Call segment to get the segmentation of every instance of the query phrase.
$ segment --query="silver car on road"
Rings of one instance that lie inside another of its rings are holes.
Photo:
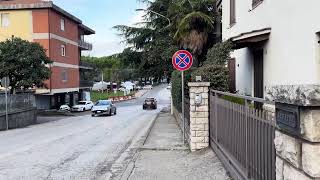
[[[99,115],[110,115],[108,116],[116,115],[117,113],[117,109],[115,105],[113,104],[111,100],[101,100],[97,101],[95,105],[93,107],[91,111],[92,111],[92,117]]]

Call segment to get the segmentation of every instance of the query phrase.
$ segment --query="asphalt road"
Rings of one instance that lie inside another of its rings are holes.
[[[162,85],[155,88],[140,98],[128,102],[124,102],[117,104],[118,112],[117,116],[105,117],[92,117],[88,115],[66,118],[42,124],[31,126],[27,128],[13,130],[5,132],[0,132],[0,180],[36,180],[40,179],[57,180],[69,180],[112,179],[121,175],[128,162],[134,155],[138,147],[142,145],[146,133],[152,122],[163,107],[167,107],[170,102],[169,91],[165,89],[166,85]],[[142,111],[142,103],[145,97],[154,97],[158,99],[158,110],[154,111]]]

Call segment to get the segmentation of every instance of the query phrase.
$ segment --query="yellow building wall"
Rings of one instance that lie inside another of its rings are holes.
[[[0,41],[3,41],[7,39],[12,37],[13,34],[15,37],[19,37],[26,40],[30,41],[34,40],[32,38],[33,30],[32,15],[32,11],[28,10],[24,10],[14,11],[10,10],[12,11],[0,11],[0,14],[4,13],[8,13],[9,15],[9,22],[10,22],[8,27],[1,27],[1,18],[0,21]]]

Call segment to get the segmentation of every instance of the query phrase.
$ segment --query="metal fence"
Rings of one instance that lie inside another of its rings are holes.
[[[184,108],[185,106],[184,110],[185,126],[184,125],[185,129],[185,137],[184,137],[187,142],[188,142],[190,138],[189,139],[190,135],[190,98],[188,97],[186,97],[184,103],[185,101]]]
[[[242,96],[211,90],[210,101],[210,144],[230,172],[234,179],[267,180],[275,180],[275,151],[274,142],[275,130],[274,113],[263,109],[260,105],[272,104],[272,102],[268,102],[263,99]],[[259,106],[255,105],[260,102]]]
[[[8,112],[14,112],[28,109],[35,108],[36,106],[35,97],[34,95],[29,93],[24,93],[26,94],[9,94],[8,97]],[[0,94],[0,114],[5,113],[6,107],[5,94]]]

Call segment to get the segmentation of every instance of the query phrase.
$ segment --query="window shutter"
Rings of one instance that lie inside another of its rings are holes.
[[[230,25],[232,25],[236,23],[236,12],[235,7],[236,3],[235,5],[235,0],[230,0]]]
[[[3,13],[5,14],[1,14],[1,26],[4,27],[8,27],[10,23],[9,18],[9,14],[7,13]]]

